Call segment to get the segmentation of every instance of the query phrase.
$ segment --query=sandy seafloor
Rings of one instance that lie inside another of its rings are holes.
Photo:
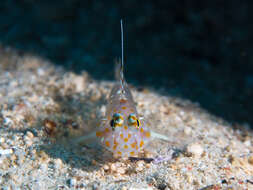
[[[58,66],[53,65],[47,61],[31,55],[20,55],[7,49],[1,49],[0,64],[0,183],[1,189],[148,189],[165,189],[169,190],[192,189],[216,189],[253,189],[253,143],[252,132],[247,124],[243,125],[232,125],[210,114],[195,103],[175,97],[163,96],[158,92],[148,88],[138,89],[131,87],[137,106],[138,111],[151,123],[151,129],[170,138],[170,142],[159,140],[153,140],[142,155],[154,158],[162,161],[147,163],[143,161],[132,162],[128,160],[116,160],[111,158],[109,153],[104,150],[94,141],[79,144],[73,143],[76,138],[96,128],[99,118],[105,110],[106,99],[114,82],[96,81],[84,71],[80,75],[69,72]]]

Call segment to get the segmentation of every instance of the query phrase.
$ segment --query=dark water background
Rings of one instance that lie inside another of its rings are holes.
[[[147,87],[156,90],[163,89],[163,94],[182,97],[197,102],[210,112],[231,122],[248,123],[253,124],[253,23],[253,1],[221,0],[204,1],[200,0],[159,0],[153,1],[149,0],[143,1],[130,0],[126,1],[115,1],[53,0],[0,0],[0,46],[15,48],[21,53],[31,53],[45,58],[56,64],[64,66],[68,70],[79,73],[84,69],[94,78],[98,80],[113,80],[114,59],[120,56],[120,18],[125,19],[125,36],[126,74],[127,81],[138,87]]]

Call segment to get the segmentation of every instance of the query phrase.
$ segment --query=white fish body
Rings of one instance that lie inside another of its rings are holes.
[[[122,43],[122,57],[121,62],[117,62],[115,75],[116,73],[117,82],[111,91],[106,109],[106,118],[102,119],[101,123],[96,132],[87,136],[82,137],[82,141],[96,136],[104,147],[113,153],[114,157],[130,157],[137,156],[139,152],[145,148],[151,139],[151,135],[154,138],[159,138],[165,140],[169,140],[165,136],[152,132],[145,124],[145,120],[140,120],[131,92],[124,78],[123,71],[123,65],[124,67],[123,58],[123,25],[121,19]]]

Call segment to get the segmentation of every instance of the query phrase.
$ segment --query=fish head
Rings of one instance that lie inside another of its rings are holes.
[[[125,101],[121,101],[121,103],[115,105],[110,107],[107,111],[107,119],[101,122],[101,123],[97,130],[96,135],[100,140],[102,144],[107,149],[113,153],[114,157],[124,157],[137,156],[140,151],[145,147],[150,139],[150,131],[145,125],[145,121],[140,119],[136,110],[134,106],[129,102]]]

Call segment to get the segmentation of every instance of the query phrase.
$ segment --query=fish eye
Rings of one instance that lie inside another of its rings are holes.
[[[115,129],[115,124],[113,118],[110,122],[110,127],[111,125],[113,132]]]
[[[135,120],[137,121],[137,124],[138,128],[139,128],[141,124],[139,119]]]
[[[115,127],[120,126],[118,127],[122,126],[124,121],[122,115],[118,113],[115,113],[113,116],[111,121],[110,122],[110,127],[111,125],[113,132],[115,129]]]
[[[138,119],[137,119],[136,115],[132,113],[132,114],[129,115],[128,119],[128,123],[130,126],[134,126],[138,128],[139,128],[140,124],[140,120]]]

